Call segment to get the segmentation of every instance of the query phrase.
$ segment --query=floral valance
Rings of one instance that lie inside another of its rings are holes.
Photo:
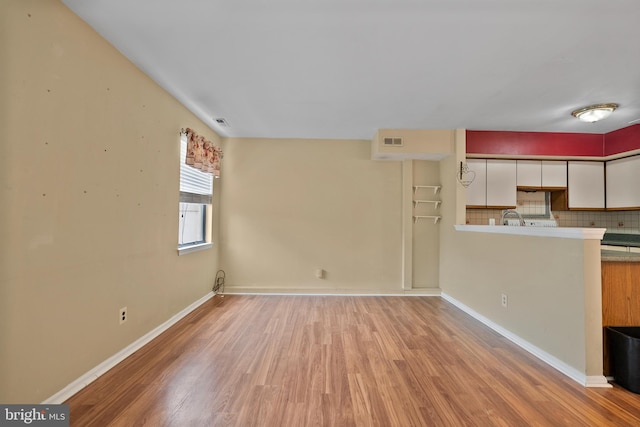
[[[187,142],[187,152],[185,162],[187,165],[206,173],[210,173],[216,178],[220,176],[220,163],[223,156],[222,150],[214,144],[203,137],[197,134],[192,129],[186,128]]]

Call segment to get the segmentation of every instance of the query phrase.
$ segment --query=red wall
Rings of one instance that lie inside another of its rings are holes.
[[[608,133],[605,136],[605,156],[616,154],[633,150],[640,148],[640,124],[636,124],[631,126]]]
[[[468,154],[524,155],[541,156],[595,156],[600,157],[604,156],[604,135],[598,134],[563,133],[529,132],[483,131],[466,131],[466,150]]]
[[[605,134],[526,132],[496,131],[482,131],[466,130],[466,154],[486,154],[523,156],[555,156],[578,157],[583,156],[602,157],[633,150],[640,149],[640,125],[635,125]]]

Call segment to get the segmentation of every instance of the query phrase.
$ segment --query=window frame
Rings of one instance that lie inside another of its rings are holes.
[[[186,150],[187,137],[183,133],[180,137],[180,165],[179,184],[180,190],[178,210],[178,233],[180,233],[180,222],[183,220],[181,206],[182,203],[199,204],[204,207],[202,215],[202,235],[205,240],[179,244],[177,245],[178,256],[213,248],[212,234],[213,192],[213,175],[201,172],[185,164]],[[205,174],[210,181],[210,186],[203,185],[203,177]],[[180,235],[178,235],[178,242],[180,242]]]

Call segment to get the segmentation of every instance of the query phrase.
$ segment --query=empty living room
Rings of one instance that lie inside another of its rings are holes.
[[[639,205],[575,206],[579,184],[610,198],[614,164],[640,155],[640,88],[637,77],[640,3],[625,0],[548,2],[489,0],[266,2],[179,1],[7,0],[0,3],[1,118],[0,171],[0,425],[121,426],[640,426],[640,395],[629,386],[608,333],[604,264],[613,259],[625,267],[640,261],[634,248],[612,255],[602,239],[613,230],[632,239],[640,234]],[[637,279],[631,273],[626,281],[629,326],[639,326]],[[578,117],[589,103],[605,112],[601,121],[586,123]],[[539,169],[539,187],[518,183],[527,165]],[[576,178],[578,169],[601,167],[603,182]],[[575,37],[594,28],[615,28],[616,38]],[[546,166],[566,182],[544,186]],[[630,359],[631,371],[640,372],[640,360]]]

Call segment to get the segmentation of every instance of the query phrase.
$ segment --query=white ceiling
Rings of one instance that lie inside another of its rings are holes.
[[[370,139],[378,128],[507,130],[603,133],[628,126],[640,117],[640,0],[184,0],[61,0],[144,71],[220,134],[239,137],[344,138]],[[618,102],[621,106],[612,117],[595,124],[585,124],[570,116],[573,109],[600,102]],[[226,118],[230,127],[218,128],[213,118]]]

